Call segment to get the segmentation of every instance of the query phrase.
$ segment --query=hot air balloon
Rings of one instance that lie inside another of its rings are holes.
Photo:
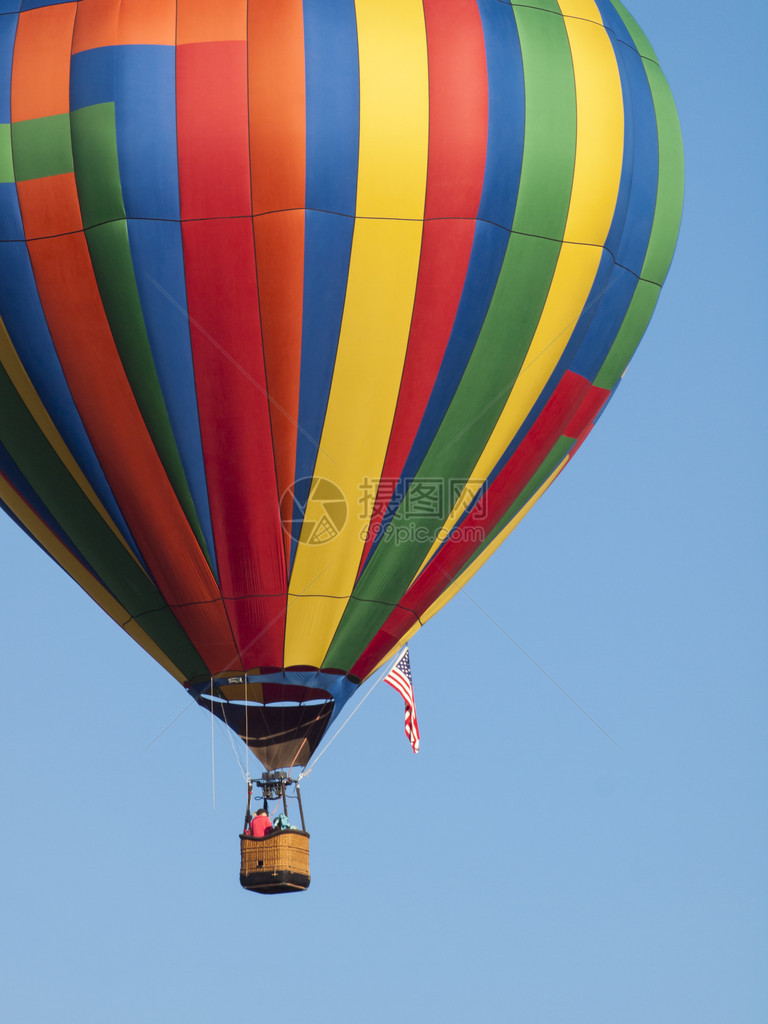
[[[618,0],[127,0],[2,0],[0,22],[0,498],[4,509],[99,605],[206,708],[237,732],[266,768],[265,797],[279,798],[293,766],[305,766],[349,696],[476,573],[568,463],[611,397],[649,321],[672,257],[682,211],[682,149],[672,97],[647,38]]]

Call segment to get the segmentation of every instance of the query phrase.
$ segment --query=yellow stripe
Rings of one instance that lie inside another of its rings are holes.
[[[0,320],[0,361],[16,391],[40,430],[75,482],[100,516],[136,562],[135,556],[73,457],[44,407],[12,343],[2,320]]]
[[[407,346],[421,247],[428,150],[428,70],[422,0],[357,0],[360,71],[360,145],[357,207],[346,298],[330,395],[314,477],[331,481],[344,493],[348,506],[347,524],[334,539],[324,544],[309,544],[312,528],[304,527],[291,576],[286,626],[285,664],[322,664],[354,585],[373,502],[365,502],[367,490],[380,477],[391,429]]]
[[[132,618],[126,609],[95,579],[37,516],[4,478],[0,477],[0,498],[42,547],[96,603],[157,662],[179,682],[184,682],[185,676],[168,658]]]
[[[602,26],[599,12],[593,0],[561,0],[560,5],[564,15],[574,66],[577,107],[577,140],[573,190],[580,200],[571,204],[564,237],[566,241],[603,246],[614,214],[622,164],[624,137],[624,107],[620,77],[610,36]]]
[[[328,408],[315,470],[315,479],[330,479],[345,496],[348,510],[346,524],[334,539],[324,544],[309,544],[311,529],[305,522],[290,582],[286,635],[286,664],[321,664],[352,590],[363,548],[366,519],[362,518],[365,482],[379,479],[390,435],[406,349],[420,252],[421,223],[365,220],[356,223],[352,251],[348,290]]]
[[[558,0],[558,4],[563,17],[579,17],[586,22],[593,22],[597,25],[603,26],[603,20],[598,7],[594,0]]]
[[[558,0],[559,6],[564,17],[578,18],[593,22],[600,26],[603,24],[600,12],[593,0]]]
[[[485,481],[522,425],[560,360],[591,291],[615,210],[622,167],[624,132],[623,96],[614,51],[593,0],[561,0],[564,18],[572,53],[576,92],[577,137],[572,194],[562,247],[547,300],[523,366],[502,413],[476,466],[470,475],[470,481]],[[464,490],[421,568],[437,549],[478,490],[478,483],[470,483]]]
[[[426,40],[422,0],[356,0],[356,9],[360,67],[360,141],[357,216],[422,219],[424,214],[425,186],[428,139],[428,78]]]

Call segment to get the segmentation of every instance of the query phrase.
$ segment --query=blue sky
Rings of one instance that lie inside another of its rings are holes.
[[[449,1023],[482,1017],[525,1024],[761,1024],[768,1016],[768,860],[766,452],[766,120],[765,5],[632,0],[630,7],[656,49],[679,106],[686,153],[686,204],[677,255],[649,330],[615,399],[574,462],[493,560],[410,646],[423,744],[414,758],[403,735],[402,702],[380,685],[316,765],[302,788],[312,842],[312,887],[304,895],[262,899],[239,889],[237,836],[246,800],[240,769],[224,734],[203,712],[7,520],[0,521],[4,705],[0,728],[3,834],[0,850],[0,1017],[11,1022],[221,1022],[265,1001],[296,1019],[373,1024],[431,1019]]]

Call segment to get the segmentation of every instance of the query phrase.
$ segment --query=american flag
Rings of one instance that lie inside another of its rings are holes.
[[[405,732],[415,754],[419,749],[419,731],[415,708],[409,652],[407,647],[384,678],[384,681],[394,688],[402,696],[405,703]]]

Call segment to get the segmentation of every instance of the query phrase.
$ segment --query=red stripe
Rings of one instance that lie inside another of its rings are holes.
[[[280,521],[260,325],[251,218],[187,222],[182,227],[194,366],[206,473],[221,586],[246,668],[282,665],[286,578],[282,528]]]
[[[180,190],[182,219],[251,216],[250,162],[248,133],[247,46],[245,41],[187,43],[177,47],[177,122]]]
[[[401,600],[351,671],[363,679],[393,646],[392,637],[402,637],[413,625],[415,618],[423,614],[457,576],[481,544],[474,536],[474,529],[480,529],[487,536],[519,496],[570,423],[592,387],[589,381],[571,371],[567,371],[537,419],[490,488],[485,498],[449,537]]]
[[[424,0],[430,84],[430,111],[428,179],[426,197],[426,218],[476,218],[483,185],[487,139],[488,95],[485,50],[482,24],[476,0]]]
[[[349,674],[364,680],[382,660],[402,639],[410,630],[419,625],[417,614],[409,608],[397,606],[392,612],[376,635],[355,664],[351,668]]]
[[[43,308],[69,388],[107,479],[154,580],[211,671],[238,663],[231,634],[217,586],[186,519],[151,440],[117,354],[95,280],[84,235],[79,233],[27,243]]]
[[[413,690],[411,684],[403,676],[391,672],[385,679],[386,682],[400,693],[405,701],[411,703],[413,702]]]
[[[611,392],[606,389],[592,386],[567,427],[563,432],[565,436],[580,440],[591,430],[595,420],[610,397]]]
[[[26,239],[41,238],[83,230],[74,172],[17,182],[17,191],[23,222]]]
[[[214,537],[222,592],[246,669],[282,665],[285,600],[285,563],[266,385],[254,247],[251,194],[246,40],[217,42],[192,42],[177,47],[177,96],[180,187],[188,303],[199,412]],[[187,5],[193,39],[220,30],[213,12]],[[231,6],[231,16],[246,9],[240,3]]]

